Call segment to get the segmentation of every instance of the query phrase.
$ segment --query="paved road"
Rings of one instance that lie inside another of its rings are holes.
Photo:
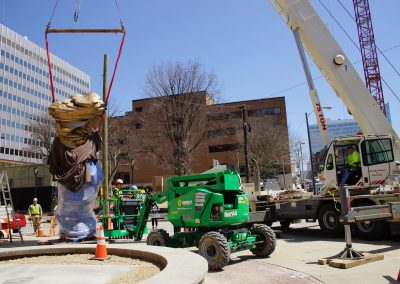
[[[277,247],[271,257],[264,259],[254,257],[249,250],[231,254],[231,263],[220,272],[208,272],[208,278],[220,283],[240,284],[249,283],[358,283],[366,284],[373,283],[400,283],[395,281],[400,269],[400,239],[372,242],[355,239],[353,245],[354,249],[371,253],[380,253],[385,255],[384,260],[344,270],[317,264],[318,259],[332,256],[341,251],[345,246],[343,239],[328,239],[322,235],[316,223],[302,223],[293,225],[291,229],[283,233],[281,238],[277,242]],[[37,238],[32,233],[32,228],[28,226],[23,230],[27,245],[36,245]],[[160,222],[159,227],[168,230],[172,235],[172,226],[167,222]],[[0,249],[10,246],[6,243],[0,242]],[[48,224],[44,224],[45,233],[48,233]],[[189,248],[194,252],[197,248]],[[21,245],[17,240],[15,245]],[[272,227],[279,229],[278,225]]]
[[[317,223],[302,223],[293,225],[291,229],[282,233],[282,237],[277,242],[277,247],[274,253],[268,258],[264,259],[254,257],[249,250],[231,254],[231,264],[218,272],[209,272],[208,277],[220,283],[317,283],[374,283],[398,283],[396,279],[400,269],[400,238],[389,240],[373,242],[358,239],[354,239],[353,248],[364,252],[385,254],[384,260],[363,265],[349,269],[338,269],[325,265],[318,265],[318,259],[332,256],[340,252],[345,246],[344,239],[329,239],[322,234]],[[172,228],[167,222],[163,222],[159,225],[172,233]],[[280,229],[277,222],[272,228]]]

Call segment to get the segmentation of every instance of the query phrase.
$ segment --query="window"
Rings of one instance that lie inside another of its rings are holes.
[[[219,129],[213,129],[208,131],[208,137],[212,137],[226,135],[234,135],[236,133],[236,129],[234,128],[223,128]]]
[[[142,126],[142,122],[136,122],[136,129],[141,129],[143,125]]]
[[[208,147],[209,149],[209,153],[222,152],[233,151],[239,148],[237,144],[223,144],[221,145],[212,145]]]
[[[366,166],[379,164],[393,161],[394,159],[391,139],[387,138],[387,139],[366,140],[361,143],[363,163]]]
[[[249,109],[248,114],[250,117],[257,116],[264,116],[269,115],[280,114],[280,108],[276,107],[278,108],[266,108],[262,109],[250,110]]]
[[[139,107],[135,108],[135,110],[137,113],[142,112],[142,107]]]
[[[321,154],[319,158],[318,165],[318,172],[321,173],[324,169],[325,163],[325,159],[328,152],[328,150],[330,146],[331,145],[329,145],[325,146],[321,151]]]
[[[333,158],[331,153],[330,155],[329,153],[328,158],[326,162],[326,169],[329,170],[333,170]]]

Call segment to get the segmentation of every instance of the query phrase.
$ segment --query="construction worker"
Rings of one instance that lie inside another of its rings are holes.
[[[29,219],[32,222],[34,230],[34,233],[37,233],[38,228],[39,228],[42,217],[42,208],[40,204],[38,204],[38,199],[36,198],[33,199],[33,204],[30,205],[28,209]]]
[[[157,229],[158,225],[158,217],[157,215],[159,211],[159,207],[157,203],[155,201],[152,203],[151,210],[152,214],[151,218],[152,226],[152,230]]]
[[[123,184],[123,180],[121,179],[117,179],[115,183],[115,187],[113,193],[113,194],[115,198],[119,198],[121,194],[121,189]]]
[[[347,166],[348,167],[344,168],[343,173],[341,177],[340,185],[344,185],[346,184],[351,172],[353,172],[358,171],[356,170],[360,168],[361,163],[360,156],[359,152],[353,147],[352,146],[347,148]]]

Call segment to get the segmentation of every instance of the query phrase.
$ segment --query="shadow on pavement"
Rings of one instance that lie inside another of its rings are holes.
[[[393,283],[398,283],[396,284],[400,283],[400,281],[398,281],[394,278],[390,276],[383,276],[383,278],[384,278],[388,281],[390,282],[387,282],[392,284]]]

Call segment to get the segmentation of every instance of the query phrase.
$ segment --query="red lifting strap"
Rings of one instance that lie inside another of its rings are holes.
[[[51,33],[122,33],[123,35],[121,41],[117,58],[114,67],[113,73],[108,90],[106,97],[105,104],[105,110],[101,116],[99,124],[99,129],[101,126],[103,121],[104,115],[107,109],[107,104],[111,91],[116,73],[116,72],[122,51],[124,43],[126,32],[121,21],[121,29],[50,29],[48,24],[45,32],[46,52],[50,81],[52,98],[52,102],[55,102],[55,98],[54,85],[52,75],[49,46],[48,41],[48,34]]]

